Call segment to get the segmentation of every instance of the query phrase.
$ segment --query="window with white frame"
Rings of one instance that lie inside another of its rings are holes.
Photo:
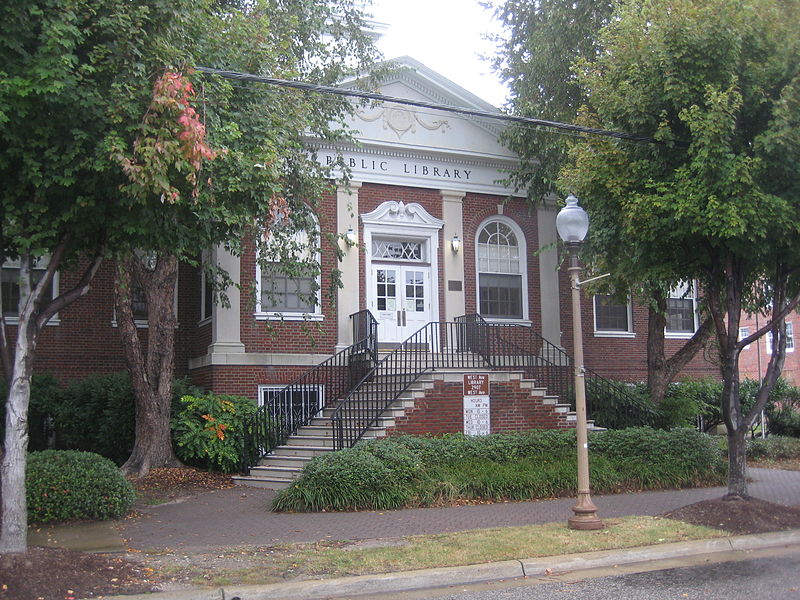
[[[268,406],[268,412],[272,417],[285,422],[293,422],[306,421],[324,407],[324,385],[294,385],[287,390],[287,385],[277,384],[279,385],[260,385],[258,395],[259,406]]]
[[[738,337],[738,341],[740,341],[746,338],[750,335],[749,327],[745,326],[746,327],[740,327],[739,330]],[[746,350],[750,348],[750,344],[748,344],[742,349]]]
[[[309,251],[310,244],[307,232],[300,231],[293,234],[288,242],[289,246],[298,248],[298,255],[291,265],[281,263],[281,257],[287,253],[267,244],[266,256],[257,260],[256,277],[256,317],[264,319],[277,319],[294,320],[307,319],[322,320],[319,274],[320,270],[319,265],[320,258],[318,253],[312,257]]]
[[[477,233],[476,254],[478,301],[478,311],[484,318],[521,320],[527,318],[527,272],[525,242],[521,229],[511,220],[494,217],[479,228]]]
[[[695,333],[698,327],[696,284],[690,283],[683,282],[671,290],[667,300],[666,329],[667,336],[676,337],[689,337]]]
[[[794,351],[793,328],[793,322],[785,322],[786,330],[786,344],[785,349],[787,353]],[[773,346],[773,336],[772,331],[768,331],[766,338],[766,350],[767,354],[771,354]]]
[[[599,294],[594,296],[593,302],[594,306],[594,316],[595,334],[599,336],[613,336],[628,337],[634,335],[632,323],[632,312],[630,299],[623,303],[611,295]]]
[[[0,279],[0,291],[2,299],[3,314],[7,323],[17,323],[19,306],[20,294],[19,278],[20,270],[19,261],[15,260],[2,263],[2,273]],[[39,258],[34,261],[34,265],[32,270],[31,285],[35,286],[44,276],[49,258]],[[44,300],[48,302],[58,295],[59,273],[55,272],[51,285],[45,292]],[[58,324],[57,316],[53,316],[49,322],[51,324]]]

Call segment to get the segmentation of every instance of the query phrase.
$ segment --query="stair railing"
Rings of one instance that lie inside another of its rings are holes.
[[[242,471],[246,472],[263,456],[282,444],[301,427],[305,426],[328,405],[348,395],[351,389],[373,370],[377,360],[377,321],[367,309],[351,315],[354,344],[340,351],[327,360],[314,367],[285,387],[268,393],[255,415],[244,426],[244,447],[242,453]]]
[[[331,423],[334,446],[336,450],[353,446],[369,429],[377,424],[379,418],[395,400],[425,373],[438,369],[449,368],[487,368],[488,364],[482,355],[469,349],[469,345],[482,343],[474,337],[485,333],[474,328],[473,323],[463,322],[431,322],[416,332],[376,364],[375,368],[350,392],[333,413]]]
[[[339,449],[353,446],[372,427],[376,426],[379,418],[411,385],[427,372],[444,368],[489,368],[503,370],[521,370],[526,378],[533,379],[549,393],[574,406],[574,375],[571,359],[567,353],[544,338],[529,326],[487,322],[479,315],[465,315],[452,322],[432,322],[419,330],[374,366],[344,399],[334,412],[331,420],[334,448]],[[636,411],[639,421],[646,422],[651,412],[624,383],[609,380],[589,369],[585,369],[588,415],[598,426],[610,428],[626,420],[624,412]]]
[[[476,327],[493,329],[497,335],[473,335],[487,345],[481,351],[489,355],[488,359],[495,369],[512,370],[523,370],[525,377],[536,380],[538,385],[547,389],[549,394],[558,396],[561,400],[575,408],[574,375],[571,357],[562,349],[547,340],[529,326],[503,323],[488,323],[479,315],[466,315],[463,319],[468,319],[476,323]],[[655,417],[655,411],[640,399],[626,383],[607,379],[591,369],[583,367],[586,385],[587,418],[594,421],[597,426],[612,429],[619,428],[633,421],[643,424],[652,424]]]

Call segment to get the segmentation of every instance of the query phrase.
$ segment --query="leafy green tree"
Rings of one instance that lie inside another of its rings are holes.
[[[302,144],[302,132],[338,138],[334,125],[347,108],[344,103],[304,93],[259,89],[203,78],[188,71],[194,64],[331,83],[365,65],[372,57],[372,44],[360,28],[360,15],[348,0],[318,3],[307,0],[224,1],[28,0],[0,4],[0,161],[3,258],[19,261],[12,287],[19,295],[16,330],[0,317],[0,342],[3,366],[9,385],[2,470],[2,530],[0,552],[23,552],[26,547],[25,473],[31,373],[40,332],[51,316],[85,294],[104,256],[118,258],[121,300],[117,304],[121,330],[132,340],[130,318],[125,309],[136,273],[150,304],[152,353],[139,352],[137,396],[156,398],[156,404],[137,403],[137,417],[159,425],[159,445],[152,455],[136,455],[129,469],[141,472],[175,457],[163,449],[163,423],[169,424],[169,408],[161,405],[171,382],[153,374],[172,355],[174,275],[179,259],[195,257],[211,244],[228,239],[236,251],[239,240],[259,223],[270,226],[278,212],[287,216],[275,237],[309,225],[311,207],[301,200],[320,197],[323,173]],[[197,91],[186,92],[181,124],[168,124],[167,110],[148,118],[155,84],[168,71],[197,85]],[[51,281],[58,270],[72,268],[80,272],[78,284],[50,299]]]
[[[0,118],[0,176],[4,182],[0,194],[2,260],[18,260],[3,301],[8,305],[18,289],[18,306],[7,305],[0,313],[0,344],[3,367],[9,385],[2,470],[2,529],[0,552],[22,552],[26,547],[25,465],[28,440],[27,419],[33,363],[41,329],[54,314],[85,294],[106,252],[108,236],[105,225],[119,211],[117,186],[124,181],[120,170],[114,166],[102,145],[110,120],[118,118],[130,101],[131,85],[145,76],[141,55],[158,55],[153,43],[168,22],[176,19],[189,2],[166,4],[159,2],[34,0],[0,5]],[[52,280],[58,269],[75,268],[80,274],[78,284],[51,299]],[[15,330],[7,324],[4,314],[17,311]]]
[[[572,123],[578,116],[580,107],[587,101],[587,91],[579,83],[581,61],[592,61],[602,50],[599,32],[611,19],[614,2],[607,0],[581,0],[573,3],[556,0],[506,0],[495,7],[495,14],[507,32],[499,40],[500,53],[494,62],[495,69],[508,82],[511,91],[510,108],[515,114],[540,119]],[[611,272],[612,277],[587,288],[589,292],[616,294],[625,300],[629,294],[648,308],[648,386],[651,397],[657,405],[662,400],[669,384],[707,342],[712,331],[711,320],[706,317],[694,336],[668,357],[665,342],[667,304],[671,286],[663,280],[663,272],[648,280],[636,265],[636,256],[623,249],[626,240],[612,233],[607,224],[594,219],[592,229],[605,228],[606,235],[594,235],[588,256],[591,268],[600,273]],[[554,191],[559,171],[567,161],[568,142],[572,137],[550,131],[515,124],[506,131],[506,142],[521,158],[521,166],[509,176],[518,189],[525,189],[531,202],[536,203]],[[670,274],[671,283],[678,283],[684,273]]]
[[[559,0],[497,0],[491,3],[496,17],[503,26],[504,34],[496,36],[499,51],[493,62],[494,69],[508,84],[510,91],[509,107],[514,114],[537,119],[572,123],[585,99],[584,90],[578,85],[577,74],[572,68],[578,59],[592,59],[599,51],[598,32],[611,16],[613,3],[609,0],[578,0],[570,3]],[[506,142],[523,159],[521,168],[510,175],[512,182],[535,203],[554,191],[559,170],[566,159],[568,138],[564,134],[521,126],[511,126],[506,133]]]
[[[799,303],[797,269],[800,264],[797,160],[800,155],[800,46],[793,32],[798,29],[798,2],[770,0],[646,0],[620,4],[600,38],[604,52],[578,66],[589,101],[580,122],[655,137],[662,143],[645,145],[587,138],[572,147],[573,166],[564,172],[562,184],[581,196],[593,219],[589,244],[611,249],[614,243],[634,260],[624,262],[633,278],[638,268],[644,278],[670,285],[678,278],[697,278],[713,323],[723,381],[721,404],[729,442],[729,498],[746,496],[745,435],[764,406],[779,376],[785,354],[785,315]],[[776,345],[754,404],[745,411],[739,393],[738,356],[743,347],[772,330]],[[769,322],[746,339],[738,340],[739,319],[743,309],[769,311]]]
[[[328,167],[322,167],[308,151],[308,137],[337,141],[345,136],[343,119],[352,108],[345,99],[287,89],[237,82],[184,69],[164,71],[153,89],[151,101],[141,122],[120,131],[119,140],[112,145],[112,152],[131,182],[122,188],[124,200],[136,208],[125,221],[124,236],[132,249],[118,254],[117,314],[133,384],[137,407],[136,439],[132,455],[122,468],[129,474],[144,475],[150,467],[176,465],[169,428],[171,388],[173,378],[175,317],[173,303],[179,262],[197,264],[200,250],[219,244],[238,254],[247,239],[260,249],[259,255],[293,274],[318,275],[321,267],[313,258],[322,242],[313,213],[327,185]],[[376,56],[359,13],[351,0],[309,1],[262,0],[216,10],[212,2],[194,23],[182,54],[183,64],[260,74],[329,85],[371,67]],[[133,287],[142,289],[148,304],[148,332],[146,346],[141,342],[132,313]]]

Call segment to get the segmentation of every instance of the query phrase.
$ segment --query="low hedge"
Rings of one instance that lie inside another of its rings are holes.
[[[87,519],[94,520],[108,520],[122,517],[129,511],[135,499],[135,490],[112,461],[97,454],[89,452],[47,450],[29,453],[26,474],[26,494],[29,522],[42,523]]]
[[[800,438],[772,435],[766,439],[758,438],[747,440],[747,456],[749,460],[771,460],[794,459],[800,459]]]
[[[574,430],[533,430],[528,432],[474,437],[451,435],[440,437],[397,436],[381,440],[361,443],[351,449],[316,457],[306,466],[298,479],[274,498],[272,509],[278,511],[299,511],[389,509],[411,506],[427,506],[460,500],[519,500],[574,495],[576,491],[576,439]],[[593,433],[590,437],[590,466],[593,490],[602,494],[623,489],[655,489],[722,483],[725,465],[718,446],[708,435],[686,428],[667,432],[644,427]]]

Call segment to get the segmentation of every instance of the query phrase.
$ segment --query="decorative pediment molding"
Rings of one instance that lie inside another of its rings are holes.
[[[361,215],[360,219],[364,225],[383,225],[404,226],[431,229],[442,229],[444,221],[433,216],[422,206],[417,203],[406,204],[401,201],[387,201],[371,212]]]
[[[428,130],[432,131],[441,130],[443,133],[451,127],[447,119],[440,119],[429,122],[424,119],[414,110],[391,103],[387,103],[385,106],[370,114],[362,110],[356,110],[356,116],[366,122],[372,122],[382,118],[383,130],[390,129],[396,134],[399,140],[406,132],[416,133],[416,128],[417,124]]]

